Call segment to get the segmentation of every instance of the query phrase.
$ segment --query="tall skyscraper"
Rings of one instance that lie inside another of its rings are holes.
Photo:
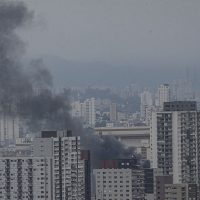
[[[169,84],[162,84],[158,89],[158,103],[160,108],[164,108],[163,107],[164,102],[169,102],[170,100],[170,88]]]
[[[166,104],[166,110],[159,112],[155,112],[152,114],[151,131],[150,138],[152,154],[152,167],[162,169],[164,175],[173,175],[173,183],[200,183],[199,173],[200,169],[200,156],[199,152],[200,130],[200,111],[194,110],[194,102],[178,102],[180,103],[172,102],[171,105]],[[193,108],[189,111],[188,108]]]

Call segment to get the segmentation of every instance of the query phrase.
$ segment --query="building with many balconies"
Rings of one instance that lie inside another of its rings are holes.
[[[199,176],[199,170],[200,156],[199,152],[200,130],[200,112],[194,109],[188,110],[189,106],[186,102],[180,104],[180,106],[176,103],[171,104],[167,104],[167,111],[158,112],[154,112],[152,115],[151,131],[150,138],[152,157],[152,168],[161,168],[164,175],[173,175],[173,183],[192,183],[199,184],[200,181]],[[193,101],[191,107],[195,107]]]

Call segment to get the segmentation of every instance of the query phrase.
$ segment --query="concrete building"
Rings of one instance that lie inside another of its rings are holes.
[[[52,158],[34,157],[5,157],[0,159],[0,200],[15,200],[20,199],[24,200],[31,199],[49,200],[53,199],[53,195],[51,186],[52,181],[51,168]]]
[[[169,84],[162,84],[158,89],[158,103],[160,108],[162,109],[163,107],[164,102],[169,102],[170,100],[170,88]]]
[[[87,99],[83,102],[77,101],[71,103],[71,107],[72,107],[71,113],[72,117],[81,119],[85,125],[90,127],[94,127],[96,122],[96,113],[95,98],[90,98],[92,99]]]
[[[0,143],[1,145],[5,145],[15,143],[15,139],[18,138],[19,138],[19,119],[18,117],[10,116],[2,114],[0,114]]]
[[[144,186],[145,200],[154,200],[154,183],[155,169],[147,168],[148,169],[144,169]]]
[[[89,151],[81,151],[80,146],[80,137],[71,135],[73,134],[69,131],[43,131],[40,137],[36,138],[32,141],[28,140],[23,141],[18,141],[17,145],[21,144],[16,150],[16,146],[10,147],[7,149],[1,151],[0,164],[0,199],[13,199],[11,200],[20,199],[28,199],[39,200],[37,199],[48,200],[90,200],[91,196],[90,165],[90,155]]]
[[[141,100],[140,111],[141,119],[145,120],[147,115],[148,110],[152,107],[153,103],[152,95],[149,91],[145,91],[141,93],[140,98],[141,96]]]
[[[71,103],[71,113],[72,117],[77,118],[79,118],[83,117],[84,113],[83,115],[83,103],[82,103],[79,101],[75,101]]]
[[[171,102],[164,102],[164,109],[162,110],[167,111],[196,111],[197,109],[197,102],[193,101],[173,101]]]
[[[192,183],[199,184],[199,164],[200,160],[199,153],[199,148],[200,116],[200,112],[192,110],[193,111],[175,111],[171,110],[171,111],[156,112],[152,114],[151,135],[151,140],[150,138],[151,146],[152,157],[151,159],[153,168],[161,168],[164,175],[173,175],[173,183]]]
[[[81,160],[85,161],[84,162],[84,177],[85,189],[84,187],[85,191],[84,192],[85,196],[84,200],[91,200],[91,166],[90,151],[88,150],[81,150]]]
[[[173,200],[171,199],[180,200],[196,200],[198,199],[197,192],[197,185],[195,184],[165,184],[165,200]]]
[[[155,185],[154,189],[155,199],[158,200],[165,200],[165,185],[168,184],[172,184],[173,182],[173,177],[171,176],[165,176],[161,175],[163,176],[156,176],[155,179]]]
[[[96,119],[96,115],[95,102],[95,98],[93,98],[85,100],[84,105],[85,106],[84,111],[84,115],[85,123],[90,126],[93,127],[95,127]]]
[[[144,159],[149,159],[151,158],[150,153],[150,127],[148,126],[140,126],[136,127],[102,127],[96,128],[94,129],[96,134],[97,134],[101,137],[108,135],[116,137],[117,139],[125,145],[125,147],[135,147],[138,154],[139,153],[140,153]]]
[[[106,200],[114,199],[115,200],[119,200],[123,199],[130,200],[134,199],[135,200],[144,200],[145,198],[144,189],[145,191],[144,184],[144,170],[140,169],[137,169],[135,165],[135,161],[129,160],[123,159],[125,160],[118,160],[104,161],[103,164],[104,168],[98,169],[93,170],[94,175],[95,177],[96,195],[96,199],[99,200],[103,199]]]
[[[116,122],[117,120],[117,104],[115,103],[111,103],[110,106],[110,121],[112,122]]]
[[[53,192],[54,200],[62,200],[66,199],[71,200],[85,200],[85,179],[84,162],[81,158],[80,141],[80,137],[72,136],[71,132],[67,131],[43,131],[40,138],[35,138],[33,142],[33,155],[39,157],[52,157],[53,161],[53,167],[52,165],[53,173],[52,171],[53,181]]]

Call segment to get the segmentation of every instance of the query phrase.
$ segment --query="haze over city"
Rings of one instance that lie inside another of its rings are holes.
[[[196,85],[199,83],[197,78],[200,74],[199,58],[200,44],[199,34],[200,30],[199,24],[200,16],[199,10],[200,2],[196,0],[190,1],[185,0],[169,1],[147,0],[141,1],[127,0],[123,1],[119,0],[100,1],[80,0],[75,1],[71,0],[67,1],[39,0],[31,1],[29,0],[25,3],[34,11],[35,15],[33,25],[29,28],[24,30],[22,35],[24,40],[27,44],[27,58],[42,57],[46,64],[53,72],[59,86],[76,85],[88,85],[92,84],[101,85],[124,85],[134,82],[138,82],[144,85],[155,85],[161,82],[166,82],[185,77],[187,67],[191,70],[191,75]],[[78,69],[81,73],[76,73]],[[76,75],[76,79],[72,78]]]
[[[200,1],[176,0],[177,1],[164,0],[56,0],[0,0],[0,200],[200,200],[200,83],[199,78],[200,72],[199,41]]]

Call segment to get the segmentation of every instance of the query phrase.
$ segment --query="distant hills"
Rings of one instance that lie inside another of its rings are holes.
[[[178,79],[186,77],[186,71],[184,67],[164,67],[152,66],[148,65],[142,66],[143,65],[138,66],[128,65],[129,66],[107,64],[102,62],[81,62],[69,61],[57,56],[46,55],[41,57],[43,61],[46,66],[51,72],[53,74],[54,80],[56,86],[88,86],[92,85],[111,86],[123,86],[127,85],[131,83],[137,83],[143,86],[155,86],[161,83],[166,82],[166,83],[176,79]],[[191,72],[191,76],[197,76],[199,73],[199,69],[194,72]],[[194,80],[195,78],[190,77]]]

